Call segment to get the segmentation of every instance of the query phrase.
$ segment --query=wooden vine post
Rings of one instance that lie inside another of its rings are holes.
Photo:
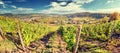
[[[3,33],[2,28],[0,26],[0,41],[6,38],[4,36]]]
[[[73,53],[76,53],[78,49],[78,46],[81,33],[82,25],[78,26],[78,31],[76,37],[76,43],[75,44]]]
[[[25,50],[26,50],[24,45],[23,40],[21,33],[19,22],[18,20],[16,21],[17,23],[18,35],[20,39],[20,42],[22,46],[23,51],[26,52]]]
[[[0,28],[0,32],[1,34],[0,35],[3,36],[3,32],[1,26]]]

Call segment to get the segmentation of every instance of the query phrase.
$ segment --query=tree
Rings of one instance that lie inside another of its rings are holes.
[[[120,16],[118,12],[113,12],[115,13],[111,14],[109,21],[118,20],[120,20]]]

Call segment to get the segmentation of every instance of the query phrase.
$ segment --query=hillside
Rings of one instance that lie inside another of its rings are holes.
[[[113,21],[109,22],[100,22],[101,19],[93,20],[97,22],[91,24],[86,23],[86,22],[83,24],[64,23],[60,22],[62,24],[54,24],[56,23],[50,24],[49,22],[47,23],[43,21],[48,21],[57,20],[64,21],[65,19],[63,19],[65,17],[61,17],[52,19],[50,19],[54,17],[45,18],[40,20],[38,18],[37,20],[41,21],[39,22],[32,21],[32,22],[23,21],[23,19],[15,18],[10,17],[0,16],[0,35],[0,52],[16,52],[14,53],[21,52],[28,52],[26,53],[35,52],[45,52],[47,53],[52,52],[50,53],[54,52],[58,53],[61,52],[66,53],[64,52],[72,53],[74,50],[75,45],[76,41],[76,34],[78,31],[78,26],[81,25],[82,25],[82,27],[80,35],[81,35],[79,40],[78,49],[77,53],[78,52],[83,53],[81,52],[96,53],[115,53],[119,53],[120,51],[120,42],[119,44],[120,38],[120,21],[118,20]],[[79,20],[82,21],[80,22],[84,21],[84,19],[90,20],[94,18],[87,19],[89,18],[83,18]],[[23,39],[23,43],[21,43],[21,40],[19,36],[20,35],[20,33]],[[22,44],[24,44],[23,48],[22,45]],[[77,20],[79,19],[78,17]],[[67,19],[66,17],[66,21]]]
[[[69,17],[69,18],[80,17],[88,17],[99,18],[103,18],[105,16],[110,16],[110,14],[106,13],[95,13],[85,12],[81,12],[83,13],[79,13],[69,14],[63,15]]]
[[[81,13],[67,14],[48,14],[40,13],[36,13],[22,14],[14,14],[10,13],[4,14],[0,14],[0,15],[5,16],[14,16],[20,18],[25,17],[23,18],[28,18],[33,16],[34,18],[34,16],[41,17],[49,17],[50,16],[55,17],[64,16],[69,18],[80,17],[88,17],[99,18],[103,18],[104,16],[108,16],[109,18],[110,14],[106,13],[95,13],[85,12],[81,12]]]

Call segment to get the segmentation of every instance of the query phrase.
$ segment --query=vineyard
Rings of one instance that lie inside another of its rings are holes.
[[[11,52],[15,53],[19,52],[36,53],[61,53],[59,52],[68,53],[72,53],[74,49],[75,43],[76,45],[76,41],[78,30],[78,28],[79,24],[73,25],[63,25],[51,26],[47,24],[42,23],[38,23],[26,22],[20,19],[16,18],[11,18],[3,16],[0,16],[0,52]],[[91,53],[119,53],[120,51],[120,21],[116,20],[116,21],[107,22],[103,23],[89,24],[82,24],[82,26],[79,39],[78,50],[77,52],[82,53],[86,53],[84,52]]]

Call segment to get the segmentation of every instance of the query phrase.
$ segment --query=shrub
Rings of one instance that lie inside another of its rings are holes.
[[[101,24],[94,24],[88,25],[84,25],[82,29],[82,33],[81,33],[83,38],[87,40],[97,40],[106,41],[110,36],[112,27],[112,23],[105,23]]]
[[[59,29],[62,35],[63,40],[67,43],[67,49],[71,50],[74,46],[76,40],[76,36],[77,28],[73,26],[67,27],[63,27],[62,25]]]
[[[113,12],[115,13],[111,14],[109,21],[118,20],[120,20],[120,17],[118,12]]]

